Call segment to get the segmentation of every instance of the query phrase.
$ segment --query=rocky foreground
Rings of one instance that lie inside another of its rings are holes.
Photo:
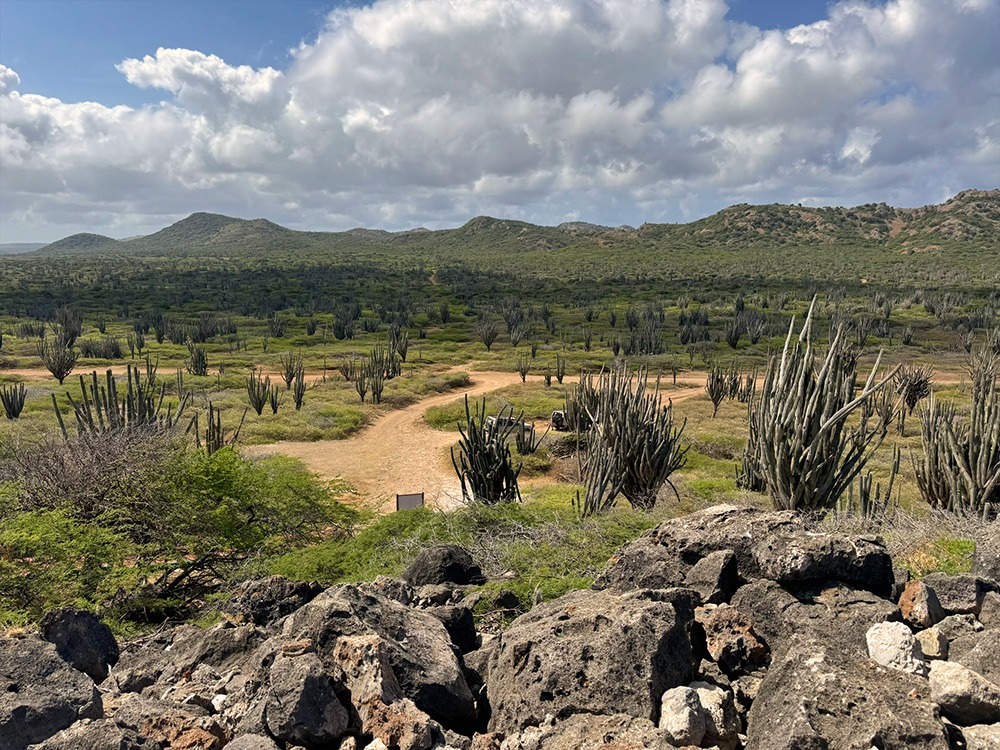
[[[47,615],[38,634],[0,640],[0,747],[4,750],[155,750],[168,748],[250,750],[423,750],[552,750],[692,747],[767,750],[1000,748],[1000,561],[995,543],[979,544],[973,574],[906,580],[877,539],[814,533],[792,513],[720,506],[664,523],[619,551],[591,590],[574,592],[521,613],[501,634],[478,633],[471,614],[481,573],[468,552],[456,547],[426,549],[403,578],[328,588],[273,578],[243,584],[226,606],[227,621],[206,629],[185,625],[119,646],[102,622],[87,614],[65,609]],[[500,597],[498,607],[520,608],[515,597]]]

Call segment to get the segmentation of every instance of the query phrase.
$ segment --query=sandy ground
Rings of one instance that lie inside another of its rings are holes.
[[[431,428],[422,418],[429,407],[450,403],[463,396],[478,397],[500,388],[521,382],[518,373],[490,372],[471,372],[472,385],[468,388],[430,397],[408,407],[387,413],[362,431],[345,440],[302,442],[284,442],[244,448],[244,452],[254,455],[282,454],[298,458],[322,479],[342,479],[355,488],[360,503],[379,512],[389,512],[395,508],[395,494],[424,492],[426,505],[449,510],[461,501],[461,489],[453,468],[445,455],[446,448],[455,442],[455,433]]]
[[[465,396],[479,397],[500,388],[521,383],[518,373],[470,372],[472,385],[468,388],[430,397],[408,407],[388,413],[357,434],[345,440],[305,442],[284,442],[244,448],[251,455],[285,454],[302,460],[308,468],[324,479],[342,479],[355,489],[358,503],[378,512],[390,512],[395,509],[395,494],[424,492],[426,505],[447,511],[461,503],[461,487],[446,450],[457,441],[456,432],[433,429],[423,419],[428,408],[453,402]],[[704,380],[695,378],[683,381],[684,388],[670,392],[675,404],[702,392]]]

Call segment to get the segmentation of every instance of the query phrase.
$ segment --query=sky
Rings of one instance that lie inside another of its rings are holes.
[[[691,221],[738,202],[849,205],[883,201],[900,207],[938,203],[967,188],[1000,187],[1000,0],[384,0],[371,3],[295,0],[0,0],[0,242],[51,241],[82,230],[121,237],[152,232],[198,210],[267,219],[298,229],[450,227],[482,214],[548,224],[580,220],[609,225]]]

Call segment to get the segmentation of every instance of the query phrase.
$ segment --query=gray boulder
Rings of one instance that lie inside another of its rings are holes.
[[[110,628],[91,612],[68,608],[63,608],[48,612],[39,623],[42,638],[54,644],[59,655],[73,667],[87,674],[96,682],[101,683],[108,675],[108,668],[115,665],[119,658],[119,647]]]
[[[942,714],[957,724],[962,725],[988,724],[1000,722],[1000,687],[973,671],[957,663],[949,661],[934,661],[931,666],[929,680],[932,700],[940,706]]]
[[[984,627],[973,614],[954,614],[946,617],[939,622],[936,627],[949,642],[968,636],[976,634],[982,631]]]
[[[474,726],[476,713],[473,697],[455,653],[448,633],[441,621],[426,612],[410,609],[398,603],[365,593],[352,584],[330,588],[284,620],[283,633],[287,638],[310,638],[329,673],[337,673],[332,651],[338,638],[345,636],[376,635],[386,641],[389,661],[405,696],[413,700],[416,706],[446,727],[461,731]]]
[[[838,581],[884,596],[891,595],[895,581],[890,557],[886,549],[873,538],[818,533],[810,530],[801,516],[789,511],[766,512],[754,508],[720,505],[667,521],[621,549],[595,583],[595,588],[624,591],[641,588],[665,588],[684,585],[690,570],[701,560],[716,552],[728,550],[735,556],[739,577],[745,580],[764,578],[786,583]]]
[[[671,750],[676,747],[650,720],[622,714],[602,715],[580,713],[557,719],[551,716],[538,726],[527,727],[523,731],[511,734],[494,744],[473,744],[474,750],[498,749],[507,750]],[[492,738],[489,734],[482,739]]]
[[[163,745],[151,738],[142,736],[136,729],[120,725],[113,720],[105,718],[97,720],[81,720],[43,742],[32,746],[30,750],[163,750]]]
[[[992,629],[1000,629],[1000,593],[992,592],[988,592],[984,598],[981,607],[979,617],[980,622],[987,628]]]
[[[1000,685],[1000,630],[991,629],[958,638],[949,644],[948,660],[957,662],[980,674],[987,679],[996,684]]]
[[[1000,724],[994,724],[992,725],[977,725],[963,728],[962,732],[966,750],[1000,750]]]
[[[274,737],[285,742],[309,746],[333,744],[341,738],[348,728],[349,720],[348,713],[338,698],[319,658],[312,652],[292,657],[279,656],[271,666],[265,712],[266,725]]]
[[[323,587],[316,583],[289,580],[281,576],[272,576],[263,579],[247,581],[236,588],[232,596],[222,609],[236,619],[243,622],[263,626],[271,625],[310,601],[322,591]]]
[[[731,605],[750,616],[755,630],[773,652],[779,651],[792,636],[805,634],[838,646],[849,653],[867,654],[866,634],[871,626],[878,623],[900,619],[899,610],[895,605],[867,591],[855,589],[840,583],[811,586],[790,590],[772,581],[758,580],[742,587],[733,597]]]
[[[253,734],[247,734],[235,738],[225,746],[225,750],[279,750],[278,745],[269,737],[263,735]]]
[[[265,633],[254,625],[233,626],[229,623],[223,623],[206,629],[190,625],[179,626],[166,636],[143,642],[135,647],[125,649],[111,677],[121,692],[140,692],[157,683],[171,684],[200,665],[207,665],[223,673],[242,665],[249,654],[265,640]]]
[[[996,582],[974,575],[958,575],[952,576],[942,573],[933,573],[923,578],[922,582],[935,593],[937,599],[945,615],[964,614],[978,615],[985,595],[991,591],[997,591],[1000,587]]]
[[[1000,518],[980,528],[975,539],[976,544],[973,559],[971,574],[990,580],[1000,585]]]
[[[490,660],[487,690],[492,713],[489,727],[494,731],[512,732],[540,722],[549,714],[564,716],[572,713],[621,714],[658,721],[661,695],[668,689],[691,682],[698,660],[689,637],[698,596],[688,589],[636,591],[622,595],[607,591],[576,591],[541,605],[515,620],[500,637],[500,643]]]
[[[807,636],[796,636],[789,641],[781,657],[775,660],[763,679],[748,716],[746,750],[817,750],[878,747],[882,750],[948,750],[950,746],[946,731],[938,717],[936,706],[926,699],[927,683],[924,679],[880,666],[841,648]]]
[[[481,569],[467,549],[458,545],[445,544],[432,546],[421,551],[411,565],[403,575],[403,579],[413,587],[437,584],[479,584],[485,581]]]
[[[73,668],[59,656],[54,645],[35,637],[0,639],[0,748],[7,750],[22,750],[30,744],[42,742],[80,719],[98,719],[104,717],[101,697],[92,679]]]
[[[728,549],[713,552],[696,562],[685,574],[683,586],[697,591],[703,602],[716,604],[727,602],[740,584],[736,555]]]
[[[454,646],[463,654],[470,652],[478,648],[479,640],[472,610],[467,607],[450,605],[430,608],[427,611],[442,622]]]

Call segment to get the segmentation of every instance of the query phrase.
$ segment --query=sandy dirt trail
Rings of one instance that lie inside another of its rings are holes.
[[[471,387],[430,397],[408,407],[387,413],[356,435],[344,440],[304,442],[282,442],[244,448],[245,452],[257,456],[279,453],[297,458],[322,479],[342,479],[355,489],[358,503],[378,512],[393,511],[396,493],[424,492],[426,505],[447,511],[461,503],[461,488],[446,450],[458,440],[456,432],[431,428],[423,419],[428,408],[454,402],[464,396],[479,397],[498,389],[521,383],[518,373],[470,372]],[[683,381],[684,388],[669,393],[676,404],[700,393],[704,382],[703,378]]]

